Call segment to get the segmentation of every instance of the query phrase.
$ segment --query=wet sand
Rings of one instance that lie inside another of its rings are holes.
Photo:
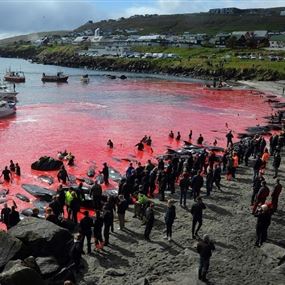
[[[283,94],[283,88],[285,88],[285,81],[283,80],[281,81],[239,81],[239,83],[252,87],[262,92],[270,93],[281,96],[285,97],[285,89]]]

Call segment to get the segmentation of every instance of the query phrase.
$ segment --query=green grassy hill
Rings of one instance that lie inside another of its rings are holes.
[[[257,14],[251,14],[244,12],[245,10],[238,14],[228,15],[218,15],[206,13],[185,14],[165,15],[155,15],[135,16],[128,18],[121,18],[118,20],[106,20],[95,23],[89,23],[89,22],[74,31],[83,31],[87,29],[92,29],[99,28],[106,31],[107,30],[114,32],[118,29],[137,29],[140,34],[159,33],[181,33],[186,31],[194,33],[203,33],[214,34],[221,31],[228,32],[246,30],[258,30],[281,31],[285,31],[285,16],[280,16],[280,11],[285,10],[285,8],[273,8],[269,9],[261,9]]]

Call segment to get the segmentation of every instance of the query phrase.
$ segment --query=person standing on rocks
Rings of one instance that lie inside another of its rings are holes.
[[[85,238],[86,236],[87,242],[87,251],[90,255],[91,251],[91,238],[92,234],[93,220],[89,215],[89,211],[84,211],[84,217],[80,222],[79,226],[82,237],[81,242],[82,240],[82,249],[83,247]]]
[[[271,213],[266,204],[263,204],[260,209],[256,212],[255,216],[257,217],[256,234],[256,240],[255,245],[259,247],[267,240],[267,232],[271,222]]]
[[[80,200],[77,195],[75,191],[71,191],[72,199],[70,203],[71,217],[73,222],[76,224],[78,223],[78,216],[77,218],[78,213],[80,210]]]
[[[276,179],[276,185],[275,185],[273,190],[271,194],[272,204],[272,209],[273,213],[277,211],[278,206],[278,202],[280,194],[282,190],[282,185],[280,184],[280,180],[278,179]]]
[[[62,216],[63,216],[63,209],[60,202],[59,197],[60,199],[59,195],[57,195],[53,196],[53,200],[50,204],[49,202],[49,207],[50,207],[57,218],[57,219]]]
[[[165,215],[166,233],[166,237],[165,235],[164,239],[168,239],[168,241],[171,241],[172,239],[172,228],[174,221],[176,217],[176,209],[174,205],[175,201],[171,199],[172,200],[168,200],[167,209]]]
[[[213,242],[210,239],[208,235],[204,235],[202,240],[199,240],[198,244],[197,245],[197,250],[200,256],[199,265],[198,276],[199,280],[201,280],[204,282],[208,281],[207,280],[206,276],[208,272],[210,264],[210,259],[212,255],[212,251],[216,250],[215,249],[215,246]]]
[[[145,216],[145,220],[146,220],[144,236],[145,240],[150,241],[150,234],[153,227],[154,221],[155,220],[154,213],[154,203],[150,202],[149,201],[149,205],[146,210]]]
[[[81,239],[82,237],[80,233],[76,233],[74,237],[74,243],[71,248],[70,252],[70,256],[75,265],[75,269],[78,274],[80,270],[80,266],[81,258],[82,254],[85,254],[83,250],[82,243]]]
[[[197,202],[193,204],[190,211],[193,217],[192,224],[192,238],[195,239],[202,225],[203,211],[206,207],[204,203],[203,202],[201,197],[197,197]],[[196,225],[198,222],[198,226],[196,230],[195,231]]]
[[[11,212],[9,213],[8,220],[8,225],[9,227],[7,228],[10,228],[16,225],[20,222],[20,218],[19,213],[16,209],[17,207],[15,202],[13,200],[14,205],[11,208]]]
[[[9,215],[11,211],[12,210],[8,207],[7,203],[5,203],[3,209],[1,211],[1,220],[6,226],[8,230],[9,227]]]

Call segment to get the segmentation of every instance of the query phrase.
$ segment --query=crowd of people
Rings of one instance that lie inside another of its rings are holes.
[[[87,253],[91,253],[91,247],[92,233],[94,238],[94,250],[99,251],[110,243],[110,232],[114,232],[114,217],[118,217],[119,225],[118,230],[125,230],[125,214],[129,207],[134,207],[134,217],[142,220],[145,226],[144,237],[146,241],[151,241],[151,233],[155,223],[155,207],[154,198],[158,198],[161,202],[165,201],[166,192],[173,194],[180,189],[180,206],[186,208],[188,199],[193,199],[193,204],[190,211],[192,215],[192,238],[198,240],[197,250],[200,256],[199,278],[205,282],[211,255],[215,247],[208,235],[201,238],[198,233],[202,225],[203,213],[206,207],[201,198],[201,189],[205,187],[206,196],[211,196],[214,188],[222,191],[221,179],[223,174],[227,180],[237,180],[238,167],[242,164],[248,167],[250,159],[253,166],[252,189],[252,197],[249,203],[252,207],[252,214],[257,217],[256,236],[256,246],[260,246],[267,240],[267,232],[270,225],[271,215],[278,211],[278,201],[282,188],[278,177],[281,160],[280,153],[285,141],[285,133],[271,135],[268,144],[262,135],[257,135],[243,139],[233,144],[233,134],[230,130],[226,135],[227,147],[222,154],[218,154],[213,150],[206,150],[190,152],[183,156],[176,153],[169,153],[158,158],[157,163],[148,160],[144,166],[138,161],[136,166],[131,162],[125,172],[118,186],[118,196],[105,196],[99,180],[95,180],[88,194],[92,200],[92,207],[95,213],[92,217],[89,211],[84,211],[84,216],[79,222],[78,215],[86,194],[83,190],[82,183],[75,189],[59,186],[53,200],[46,209],[45,219],[58,225],[61,218],[65,216],[77,225],[78,233],[75,239],[72,256],[78,271],[85,238],[87,246]],[[172,230],[176,217],[175,199],[168,199],[164,218],[166,234],[165,239],[172,240]],[[267,185],[265,176],[270,157],[273,157],[274,178],[276,178],[276,184],[271,192]],[[15,207],[11,210],[5,205],[1,213],[1,218],[8,228],[16,224],[11,221],[11,214],[15,212]],[[63,166],[58,173],[58,180],[65,185],[69,177],[66,170]],[[145,145],[151,147],[152,141],[150,136],[145,136],[136,146],[142,151]],[[105,162],[101,173],[103,177],[102,183],[109,184],[109,167]],[[10,178],[11,166],[10,170],[6,167],[2,174],[7,182]],[[175,138],[171,130],[168,136],[172,139],[181,140],[180,131]],[[196,141],[199,146],[203,145],[204,138],[201,133]],[[35,208],[32,216],[38,217],[38,212]],[[108,145],[113,149],[113,143],[110,139]],[[188,137],[192,139],[192,129]],[[267,199],[271,196],[271,200]]]

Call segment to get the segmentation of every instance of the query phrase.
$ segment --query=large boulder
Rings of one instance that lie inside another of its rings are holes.
[[[2,268],[9,260],[14,259],[21,258],[25,256],[25,249],[23,243],[18,239],[3,231],[0,231],[0,268]]]
[[[17,261],[10,261],[6,266],[4,270],[0,275],[0,284],[3,285],[21,285],[25,284],[42,285],[46,285],[46,282],[39,276],[41,275],[31,268],[26,266],[23,261],[19,260],[15,260]]]
[[[33,256],[37,257],[44,256],[54,256],[60,263],[64,263],[68,261],[69,257],[68,255],[73,241],[72,236],[69,231],[58,226],[48,221],[36,218],[31,217],[27,217],[21,221],[15,226],[9,230],[9,234],[13,237],[20,239],[29,250]]]
[[[31,164],[31,168],[35,170],[45,171],[56,170],[60,169],[63,164],[63,162],[59,160],[57,160],[51,157],[45,156],[44,157],[40,157],[40,159]]]

